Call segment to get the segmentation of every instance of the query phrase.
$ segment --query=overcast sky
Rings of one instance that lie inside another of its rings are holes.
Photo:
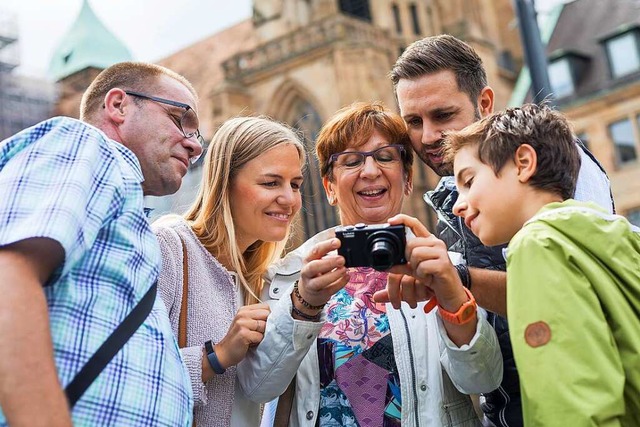
[[[166,56],[190,44],[251,16],[251,0],[89,0],[91,7],[104,24],[127,46],[136,60],[156,60]],[[0,0],[0,15],[3,10],[13,12],[17,18],[20,40],[19,45],[21,66],[17,71],[23,74],[42,77],[46,74],[51,56],[62,38],[71,27],[80,10],[83,0]]]
[[[131,51],[135,59],[153,61],[164,57],[190,44],[251,16],[252,0],[90,0],[90,4],[98,17]],[[16,70],[22,74],[40,77],[45,77],[53,52],[78,15],[83,0],[0,0],[0,26],[3,21],[3,12],[12,12],[16,18],[19,28],[19,46],[21,66]],[[537,0],[537,8],[546,10],[550,5],[564,0]]]

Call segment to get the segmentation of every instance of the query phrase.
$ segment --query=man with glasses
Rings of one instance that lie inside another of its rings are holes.
[[[133,96],[171,106],[180,108],[184,110],[179,117],[167,111],[181,131],[185,138],[196,138],[200,145],[204,145],[204,140],[198,128],[199,124],[199,120],[195,111],[190,105],[175,101],[169,100],[132,91],[124,91],[128,95]],[[200,156],[199,155],[191,158],[191,163],[195,163]]]
[[[143,195],[163,196],[177,191],[188,168],[202,153],[202,138],[198,130],[197,95],[188,80],[163,67],[142,63],[119,63],[102,72],[83,95],[80,121],[62,117],[46,120],[0,143],[0,338],[0,425],[59,426],[84,425],[191,426],[192,403],[191,388],[162,301],[155,298],[155,283],[161,264],[159,248],[143,210]]]

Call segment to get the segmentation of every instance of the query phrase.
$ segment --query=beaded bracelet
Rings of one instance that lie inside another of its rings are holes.
[[[468,267],[466,264],[458,264],[453,266],[456,268],[456,269],[461,281],[463,286],[468,289],[470,290],[471,288],[471,279]]]
[[[319,310],[323,309],[326,304],[327,303],[320,305],[312,305],[305,300],[304,299],[301,295],[298,288],[298,282],[297,280],[294,284],[293,293],[297,300],[305,307],[312,310]]]
[[[309,315],[303,312],[296,308],[294,304],[292,304],[292,312],[298,316],[306,320],[311,321],[316,321],[320,320],[321,314],[321,312],[316,314],[317,315]]]

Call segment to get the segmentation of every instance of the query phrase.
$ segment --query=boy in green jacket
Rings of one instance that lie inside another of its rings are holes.
[[[570,199],[575,189],[580,159],[569,124],[561,114],[547,107],[531,104],[497,113],[447,137],[447,157],[454,162],[454,174],[460,195],[453,210],[487,246],[510,242],[507,251],[507,309],[516,364],[520,373],[525,426],[640,426],[640,231],[621,216],[610,215],[593,203],[581,203]]]

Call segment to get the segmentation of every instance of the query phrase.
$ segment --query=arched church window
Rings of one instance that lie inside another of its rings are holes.
[[[319,164],[315,155],[315,141],[322,125],[322,120],[314,107],[307,101],[299,97],[293,102],[286,122],[301,132],[303,136],[308,159],[302,190],[302,196],[303,202],[301,214],[306,239],[325,229],[338,224],[336,210],[327,202],[320,174]]]

